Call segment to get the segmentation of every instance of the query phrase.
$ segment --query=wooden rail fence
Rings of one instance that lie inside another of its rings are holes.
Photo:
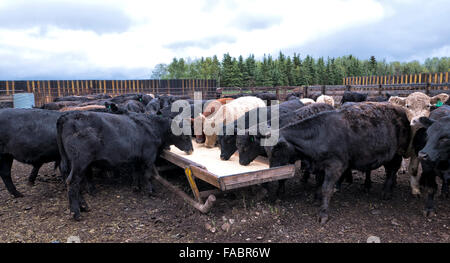
[[[189,79],[161,80],[144,79],[142,80],[28,80],[16,81],[12,80],[0,81],[0,96],[10,96],[16,93],[23,92],[34,93],[35,97],[35,105],[40,106],[46,103],[52,102],[54,98],[59,97],[73,95],[83,95],[103,93],[115,96],[128,93],[145,93],[160,94],[183,95],[187,95],[192,97],[195,91],[201,91],[204,97],[215,97],[216,91],[216,80]]]

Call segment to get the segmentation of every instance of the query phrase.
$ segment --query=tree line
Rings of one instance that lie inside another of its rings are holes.
[[[450,57],[428,58],[422,63],[416,60],[408,62],[388,62],[384,60],[378,61],[373,55],[368,59],[360,59],[352,55],[333,58],[320,57],[316,59],[308,55],[302,59],[299,54],[294,53],[293,57],[287,56],[280,52],[278,57],[274,58],[270,55],[265,55],[258,61],[253,54],[245,58],[241,54],[238,58],[230,56],[227,52],[220,61],[217,56],[195,59],[174,58],[170,64],[158,64],[152,72],[151,79],[216,79],[221,87],[281,86],[322,85],[341,85],[343,78],[353,76],[387,75],[429,73],[450,71]]]

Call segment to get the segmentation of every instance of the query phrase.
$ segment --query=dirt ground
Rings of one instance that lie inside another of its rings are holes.
[[[426,219],[422,213],[424,200],[411,197],[408,176],[400,172],[392,200],[381,200],[380,195],[385,172],[382,168],[372,174],[373,188],[369,195],[360,190],[364,180],[361,174],[354,174],[354,181],[352,185],[344,184],[341,192],[335,193],[332,199],[330,214],[331,220],[323,226],[317,222],[318,206],[313,203],[314,179],[305,185],[297,178],[288,181],[285,195],[279,198],[275,197],[276,183],[271,183],[269,193],[264,196],[262,187],[256,186],[237,190],[218,197],[216,204],[208,214],[202,214],[188,205],[177,196],[158,183],[154,182],[155,194],[151,198],[132,191],[129,183],[109,178],[99,178],[95,180],[98,193],[94,196],[86,195],[86,199],[91,208],[90,212],[82,214],[82,221],[78,222],[74,221],[69,212],[65,188],[60,178],[56,176],[51,164],[43,166],[35,186],[29,186],[26,179],[32,167],[15,162],[13,168],[13,179],[18,189],[26,196],[15,200],[5,189],[4,185],[0,182],[0,242],[66,242],[69,237],[78,236],[82,242],[366,242],[369,236],[378,236],[382,242],[450,242],[450,201],[438,196],[436,200],[437,215]],[[174,170],[161,174],[167,179],[190,193],[183,170]]]

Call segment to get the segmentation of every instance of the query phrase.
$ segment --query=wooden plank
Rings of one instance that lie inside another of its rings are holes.
[[[184,169],[187,167],[192,166],[197,166],[201,168],[206,169],[203,165],[196,163],[184,158],[180,157],[180,156],[170,152],[171,151],[165,150],[161,153],[160,157],[161,157],[174,164]]]
[[[12,94],[15,94],[15,81],[12,81]]]
[[[221,188],[220,185],[218,177],[208,171],[207,170],[194,165],[190,166],[190,167],[195,177],[200,179],[220,189]]]
[[[220,177],[219,180],[222,190],[227,190],[239,188],[256,184],[284,179],[291,178],[295,175],[295,165],[287,165],[285,166],[279,167],[257,171],[249,173],[238,174],[227,176]]]
[[[8,96],[10,95],[9,92],[9,88],[8,81],[6,81],[6,92]]]

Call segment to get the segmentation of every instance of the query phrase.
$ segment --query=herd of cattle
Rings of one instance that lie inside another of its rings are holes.
[[[192,138],[208,147],[220,147],[220,159],[225,161],[238,151],[240,165],[248,165],[260,155],[267,156],[271,167],[301,163],[302,181],[306,183],[311,173],[316,177],[316,198],[322,200],[319,216],[320,222],[325,223],[328,219],[328,209],[331,196],[344,180],[352,182],[352,170],[362,171],[367,176],[364,185],[367,192],[371,186],[370,172],[384,165],[386,177],[382,193],[382,198],[390,198],[396,182],[396,176],[403,158],[410,158],[408,170],[413,195],[417,195],[426,190],[425,215],[434,212],[433,200],[437,189],[436,176],[442,179],[442,194],[448,195],[448,181],[450,177],[450,96],[444,93],[431,97],[417,91],[406,97],[391,96],[387,95],[367,101],[367,95],[347,91],[338,106],[331,96],[322,95],[311,98],[300,98],[295,93],[288,95],[286,101],[274,105],[276,94],[266,93],[251,94],[198,102],[182,96],[142,94],[131,94],[121,95],[113,98],[107,95],[73,96],[58,98],[38,109],[0,109],[0,175],[8,191],[15,197],[23,196],[15,187],[11,178],[11,167],[14,160],[34,166],[28,180],[33,185],[43,163],[54,162],[66,184],[70,209],[75,219],[80,220],[81,212],[89,210],[82,192],[94,193],[95,189],[92,178],[99,173],[110,172],[118,176],[131,176],[133,188],[149,194],[153,191],[150,180],[154,171],[154,164],[161,151],[173,145],[190,155],[193,151]],[[190,120],[177,118],[181,112],[171,110],[174,103],[181,100],[190,106]],[[262,142],[273,137],[273,127],[279,126],[276,143],[268,146]],[[173,133],[173,124],[182,129],[188,123],[193,133]],[[277,193],[283,193],[285,182],[280,180]],[[418,174],[420,164],[423,172]],[[250,116],[257,116],[256,122]]]

